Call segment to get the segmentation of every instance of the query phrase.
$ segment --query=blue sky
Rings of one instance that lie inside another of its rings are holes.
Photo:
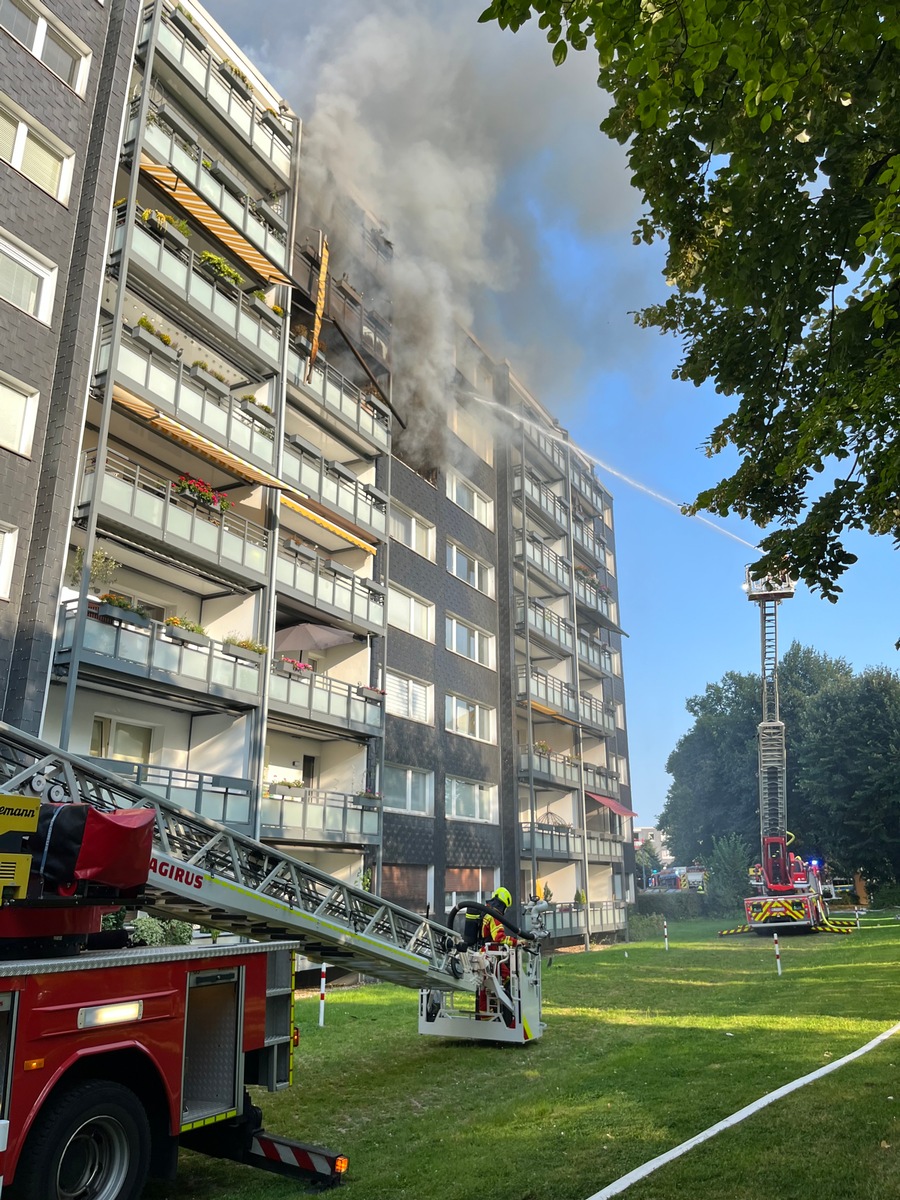
[[[516,36],[476,23],[482,0],[272,0],[263,8],[238,0],[206,0],[209,11],[303,118],[305,144],[377,211],[413,261],[433,260],[447,289],[446,300],[498,359],[505,358],[586,451],[650,489],[681,503],[732,470],[734,458],[706,459],[701,444],[730,406],[712,391],[672,380],[679,350],[675,340],[636,327],[629,313],[665,296],[661,247],[634,247],[630,236],[640,210],[622,151],[597,130],[605,108],[592,56],[574,54],[561,69],[553,69],[547,44],[533,23]],[[684,701],[729,670],[756,671],[759,666],[759,612],[740,591],[750,548],[597,469],[615,499],[621,625],[629,632],[624,649],[633,797],[640,824],[652,824],[666,799],[666,758],[689,725]],[[898,664],[897,558],[890,541],[858,534],[847,541],[860,560],[844,578],[844,595],[835,606],[802,589],[779,610],[781,647],[795,639],[854,665]],[[733,517],[717,524],[755,546],[761,534]]]

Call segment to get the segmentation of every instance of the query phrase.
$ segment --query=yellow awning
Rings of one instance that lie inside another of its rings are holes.
[[[154,405],[131,394],[116,383],[113,390],[113,397],[116,402],[139,416],[165,436],[191,450],[199,456],[239,477],[248,481],[283,490],[289,488],[289,484],[261,468],[245,460],[158,410]]]
[[[256,248],[170,167],[157,164],[142,154],[140,169],[155,179],[164,187],[173,200],[194,217],[232,251],[257,274],[271,283],[291,284],[289,277]]]
[[[327,520],[307,507],[288,497],[282,495],[281,503],[324,529],[372,555],[376,554],[376,548],[337,525]]]

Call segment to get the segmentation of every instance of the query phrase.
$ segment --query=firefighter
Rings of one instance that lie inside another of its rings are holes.
[[[515,938],[508,933],[501,920],[496,918],[503,916],[511,904],[512,898],[509,890],[500,885],[494,892],[486,906],[489,911],[484,914],[482,924],[482,938],[485,943],[500,943],[515,944]]]

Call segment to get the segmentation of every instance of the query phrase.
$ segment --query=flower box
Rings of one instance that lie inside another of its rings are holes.
[[[218,68],[221,75],[237,94],[245,99],[249,100],[251,95],[251,87],[242,79],[224,62],[220,62]]]
[[[240,403],[241,410],[248,416],[255,421],[269,428],[274,429],[276,422],[275,414],[266,411],[257,405],[250,401],[241,400]]]
[[[206,369],[196,365],[190,367],[189,373],[192,377],[203,384],[205,388],[223,395],[229,392],[228,384],[219,380],[215,377]]]
[[[245,647],[239,646],[233,643],[226,642],[222,645],[224,653],[235,658],[249,662],[258,664],[263,658],[263,654]]]
[[[358,686],[357,691],[358,695],[364,698],[380,702],[384,702],[384,693],[377,689],[365,686]]]
[[[287,548],[295,554],[309,561],[314,562],[319,558],[318,552],[311,547],[293,539],[287,541]]]
[[[161,232],[164,240],[170,243],[178,249],[186,250],[188,247],[188,237],[171,222],[167,221],[162,224]]]
[[[363,808],[374,809],[381,807],[382,801],[380,797],[372,796],[364,796],[356,795],[354,799],[355,804]]]
[[[156,354],[160,354],[174,361],[178,356],[178,351],[176,347],[164,343],[155,334],[140,326],[131,327],[130,335],[133,340]]]
[[[255,296],[251,296],[249,306],[251,310],[264,320],[272,324],[280,325],[283,318],[274,312],[268,303]]]
[[[231,193],[240,198],[246,194],[245,187],[228,166],[219,160],[214,160],[209,169],[211,175],[216,179]]]
[[[257,208],[268,224],[283,232],[287,232],[288,224],[284,217],[273,209],[270,205],[263,201],[257,201]],[[279,123],[276,127],[283,132]]]
[[[276,673],[289,678],[303,678],[313,675],[312,669],[302,670],[295,667],[288,663],[282,661],[276,664],[274,669]]]
[[[169,13],[169,20],[179,31],[185,39],[201,51],[208,49],[206,40],[188,17],[177,9]]]
[[[208,647],[211,643],[212,639],[208,636],[188,629],[177,626],[165,626],[164,631],[165,635],[171,640],[198,646],[201,647]]]
[[[167,103],[161,103],[156,110],[157,121],[169,128],[186,142],[196,145],[198,141],[198,135],[193,126],[189,124],[178,110],[174,109],[172,105]]]
[[[101,602],[99,606],[99,616],[112,619],[120,623],[131,625],[140,628],[149,628],[152,620],[146,616],[110,603]]]

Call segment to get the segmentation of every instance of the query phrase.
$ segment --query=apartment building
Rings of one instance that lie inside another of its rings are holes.
[[[40,349],[4,361],[0,400],[22,428],[0,444],[0,575],[10,647],[4,719],[37,731],[182,804],[417,909],[440,913],[466,898],[485,899],[501,881],[521,900],[537,890],[554,899],[553,928],[563,938],[617,930],[634,884],[612,500],[546,407],[468,334],[458,331],[457,378],[445,400],[446,436],[425,463],[397,439],[410,416],[392,407],[391,245],[377,221],[347,197],[330,198],[327,221],[303,206],[300,119],[199,4],[57,3],[55,17],[37,0],[8,0],[0,9],[0,52],[29,67],[38,83],[1,102],[19,122],[18,143],[68,148],[67,187],[54,197],[15,147],[0,168],[11,198],[0,228],[0,315],[13,346],[24,329]],[[67,84],[41,56],[54,38],[82,55]],[[45,37],[29,50],[25,28],[4,25],[10,11],[30,14]],[[56,215],[68,223],[77,256],[67,263]],[[20,269],[24,254],[46,271],[27,287]],[[24,240],[47,205],[46,235]],[[86,104],[72,115],[63,103],[73,90]]]

